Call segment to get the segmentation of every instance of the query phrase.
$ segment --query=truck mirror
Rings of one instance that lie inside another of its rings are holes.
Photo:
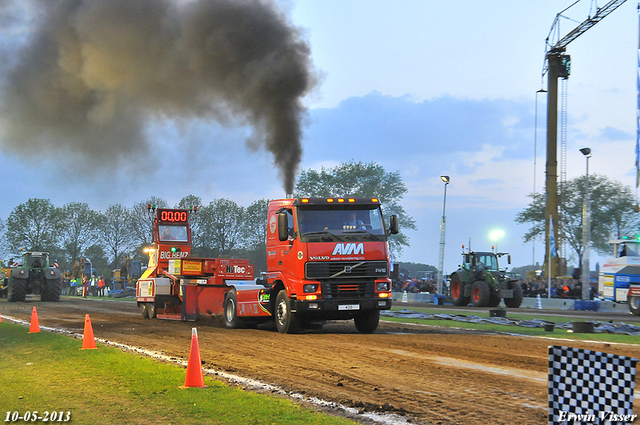
[[[286,212],[282,212],[278,214],[278,237],[280,241],[287,241],[289,237],[288,226],[288,219],[287,214]]]
[[[508,255],[507,260],[508,260],[508,264],[511,264],[511,259],[510,255]]]
[[[398,234],[399,230],[399,225],[398,216],[394,214],[390,216],[390,221],[389,234]]]

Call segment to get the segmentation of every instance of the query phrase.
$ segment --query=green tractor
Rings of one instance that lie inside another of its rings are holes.
[[[458,270],[451,274],[450,281],[450,295],[454,306],[467,306],[470,302],[476,307],[497,307],[503,299],[505,304],[508,308],[517,308],[521,305],[523,298],[523,289],[517,280],[508,277],[505,270],[499,270],[498,258],[507,254],[508,263],[511,264],[510,255],[505,253],[479,252],[463,252],[463,264]]]
[[[25,301],[27,294],[40,295],[42,301],[59,301],[61,292],[61,273],[59,269],[50,265],[49,260],[49,254],[46,252],[24,252],[22,255],[22,265],[12,269],[9,281],[8,292],[7,297],[9,302]]]

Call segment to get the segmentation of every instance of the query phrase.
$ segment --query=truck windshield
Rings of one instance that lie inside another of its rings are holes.
[[[334,239],[341,239],[355,234],[359,234],[370,239],[383,240],[386,235],[381,213],[379,207],[369,208],[360,206],[360,208],[340,209],[332,209],[319,207],[301,208],[297,210],[298,228],[301,237],[311,239],[316,236]]]

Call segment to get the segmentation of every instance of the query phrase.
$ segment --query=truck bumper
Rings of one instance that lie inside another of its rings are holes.
[[[392,301],[391,298],[370,298],[366,299],[348,300],[350,299],[333,300],[324,300],[324,299],[309,301],[292,300],[291,309],[298,313],[308,316],[315,316],[330,320],[334,319],[336,320],[353,318],[363,311],[374,310],[387,310],[391,308]]]

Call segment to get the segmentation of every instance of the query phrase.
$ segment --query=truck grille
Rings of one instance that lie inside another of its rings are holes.
[[[374,296],[374,281],[357,281],[351,280],[347,281],[343,280],[341,281],[337,281],[323,282],[321,285],[323,297],[325,299],[336,299],[359,298],[370,298]]]
[[[323,280],[328,279],[339,279],[370,278],[388,277],[388,263],[385,261],[369,261],[363,263],[355,261],[347,261],[343,262],[312,262],[306,263],[306,269],[305,274],[307,279]]]

